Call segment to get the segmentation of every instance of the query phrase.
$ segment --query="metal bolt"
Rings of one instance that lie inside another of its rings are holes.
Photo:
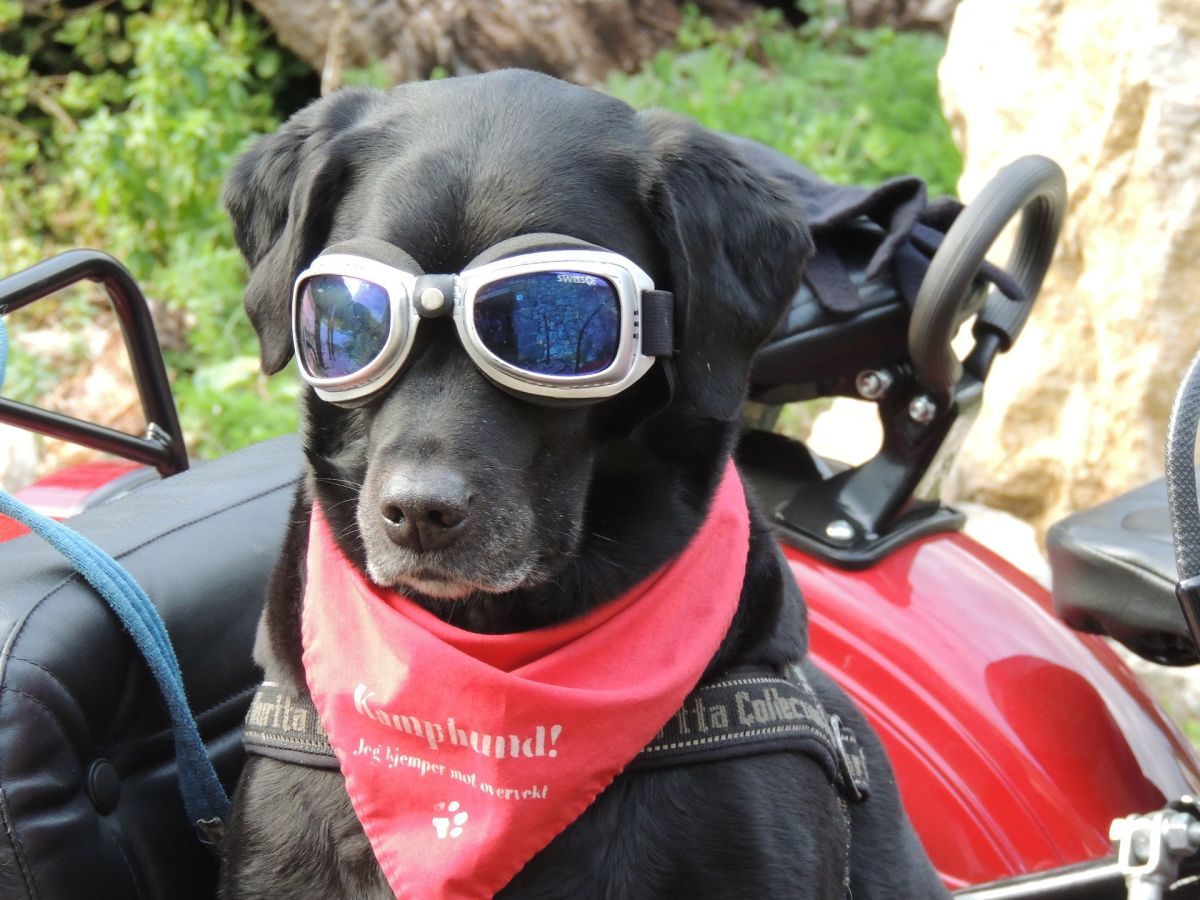
[[[1200,840],[1200,824],[1195,817],[1183,812],[1175,812],[1164,815],[1163,828],[1163,839],[1167,848],[1179,855],[1190,855],[1195,851]]]
[[[856,378],[855,384],[858,394],[866,400],[878,400],[885,396],[893,383],[893,377],[887,370],[874,370],[868,369],[859,373]]]
[[[855,527],[848,521],[843,519],[840,519],[829,522],[825,529],[825,533],[826,537],[833,541],[840,543],[848,543],[853,540],[856,534]]]
[[[419,301],[422,307],[426,312],[433,313],[440,311],[445,303],[445,297],[442,291],[435,287],[426,287],[420,294]]]
[[[919,395],[911,401],[908,409],[909,417],[915,422],[923,425],[932,421],[937,413],[937,407],[934,401],[927,395]]]

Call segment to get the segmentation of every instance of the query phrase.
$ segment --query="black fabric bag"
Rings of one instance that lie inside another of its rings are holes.
[[[834,380],[853,376],[864,369],[900,363],[907,359],[907,330],[910,313],[931,260],[964,205],[950,196],[928,200],[925,182],[913,176],[896,177],[871,188],[830,184],[797,162],[767,146],[733,136],[725,136],[748,161],[784,185],[804,205],[817,251],[805,274],[805,280],[776,331],[756,357],[752,377],[752,397],[770,402],[787,402],[831,393]],[[1024,300],[1021,289],[1005,272],[986,263],[979,276],[1013,300]]]

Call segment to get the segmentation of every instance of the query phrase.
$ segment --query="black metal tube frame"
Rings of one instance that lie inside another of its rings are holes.
[[[1114,858],[1105,858],[1100,860],[1064,866],[1035,873],[1009,878],[961,889],[952,893],[955,900],[1049,900],[1125,900],[1127,891],[1123,873]]]
[[[103,285],[119,321],[147,426],[146,435],[139,437],[0,397],[0,421],[152,466],[165,477],[188,469],[187,452],[152,319],[144,296],[128,270],[112,256],[97,250],[78,249],[65,252],[0,280],[0,317],[86,279]]]

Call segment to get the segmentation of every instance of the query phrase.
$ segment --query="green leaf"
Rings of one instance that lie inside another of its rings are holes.
[[[10,0],[3,0],[0,3],[0,34],[10,30],[21,21],[23,14],[23,7],[21,3]]]
[[[660,52],[633,76],[616,74],[607,81],[607,91],[636,106],[663,106],[691,116],[710,127],[739,134],[775,147],[836,182],[874,183],[899,174],[915,174],[929,181],[931,193],[953,193],[962,163],[940,110],[935,68],[944,50],[944,39],[933,35],[897,33],[887,29],[857,30],[845,26],[830,7],[815,2],[804,7],[818,19],[799,29],[786,26],[779,11],[765,12],[732,29],[721,30],[691,8],[686,7],[675,47]]]

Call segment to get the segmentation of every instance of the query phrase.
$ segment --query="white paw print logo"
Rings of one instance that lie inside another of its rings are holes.
[[[463,833],[464,827],[469,815],[464,811],[460,811],[460,805],[456,800],[446,804],[438,804],[437,809],[445,809],[450,815],[443,817],[435,816],[432,821],[438,839],[457,838]]]

